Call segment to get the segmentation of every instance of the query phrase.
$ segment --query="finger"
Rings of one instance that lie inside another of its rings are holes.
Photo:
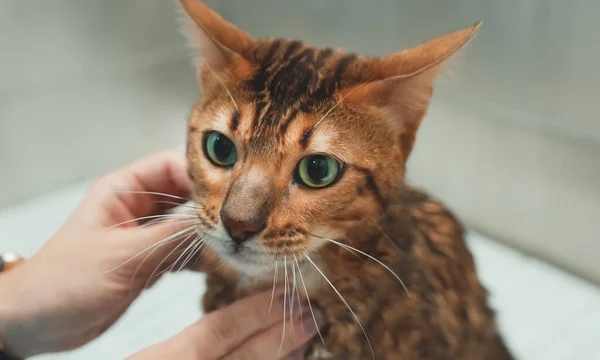
[[[307,353],[309,349],[309,344],[308,342],[303,345],[295,350],[291,353],[287,355],[286,360],[304,360],[306,357]]]
[[[114,241],[119,244],[119,251],[124,258],[131,259],[130,269],[135,267],[137,280],[143,283],[148,283],[150,277],[158,276],[167,270],[178,269],[178,265],[194,262],[198,263],[201,259],[201,251],[205,245],[197,235],[194,220],[170,220],[165,222],[144,227],[124,230]],[[137,254],[136,258],[131,257]]]
[[[306,352],[306,344],[310,340],[317,334],[317,328],[310,312],[289,319],[287,324],[281,323],[253,336],[224,358],[228,360],[275,360],[283,358],[292,359],[303,359]],[[316,310],[315,315],[316,322],[319,326],[323,324],[323,317],[321,313]]]
[[[192,343],[194,351],[203,359],[217,359],[230,352],[251,336],[276,324],[283,320],[283,299],[278,297],[274,299],[271,311],[269,311],[271,292],[265,292],[241,300],[227,307],[207,315],[198,322],[188,328],[177,336],[181,346],[187,346]]]
[[[181,204],[185,202],[191,186],[187,175],[185,158],[183,154],[175,151],[169,150],[143,159],[119,171],[114,175],[118,177],[122,176],[130,179],[128,184],[129,188],[123,189],[122,197],[132,211],[135,216],[141,216],[149,214],[157,208],[156,201],[167,201],[172,203]],[[136,192],[159,193],[167,194],[172,196],[152,194],[127,193],[127,191]],[[161,208],[168,208],[172,206],[162,204]]]
[[[191,186],[187,175],[185,158],[183,154],[172,150],[168,150],[147,157],[112,173],[103,178],[99,182],[104,194],[115,197],[123,203],[134,218],[151,214],[157,207],[156,201],[167,201],[179,204],[184,203]],[[158,195],[159,192],[168,195]]]

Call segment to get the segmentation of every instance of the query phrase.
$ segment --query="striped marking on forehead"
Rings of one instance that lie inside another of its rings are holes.
[[[285,133],[292,122],[302,113],[312,113],[331,103],[335,93],[339,88],[344,76],[344,71],[356,60],[357,56],[353,54],[343,54],[328,48],[320,49],[309,47],[299,41],[281,40],[270,40],[257,45],[252,55],[254,61],[258,64],[254,77],[247,82],[248,86],[254,97],[255,107],[252,122],[253,131],[257,133],[269,132],[273,135]]]

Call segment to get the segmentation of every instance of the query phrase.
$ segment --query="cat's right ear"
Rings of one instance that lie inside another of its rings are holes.
[[[214,76],[241,78],[251,71],[251,64],[244,56],[252,47],[254,40],[245,32],[226,20],[199,0],[179,0],[183,26],[182,30],[192,48],[196,49],[198,53],[196,64],[198,73],[203,84],[208,83]]]

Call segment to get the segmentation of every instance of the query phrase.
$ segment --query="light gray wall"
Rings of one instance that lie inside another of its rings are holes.
[[[186,115],[197,92],[189,55],[178,32],[172,1],[156,0],[0,0],[0,190],[0,208],[19,201],[91,176],[96,176],[152,151],[181,144],[184,140]]]
[[[409,165],[409,177],[447,202],[469,225],[600,283],[600,235],[600,121],[596,108],[600,93],[600,24],[596,18],[600,10],[600,2],[593,0],[488,0],[217,0],[208,2],[254,36],[299,37],[317,45],[339,46],[371,56],[389,53],[469,25],[482,18],[485,22],[480,34],[441,80]],[[172,0],[0,0],[0,189],[0,206],[103,172],[153,150],[183,143],[185,117],[197,92],[194,76],[174,20]]]
[[[222,0],[214,3],[228,18],[257,36],[278,36],[299,37],[317,45],[340,46],[363,54],[378,55],[389,53],[484,20],[481,32],[438,83],[431,112],[425,120],[409,165],[409,178],[446,201],[470,226],[565,267],[600,283],[600,148],[600,117],[596,108],[600,98],[600,24],[597,20],[600,2],[592,0],[561,1],[557,0],[377,0],[306,0],[302,1],[260,0]]]

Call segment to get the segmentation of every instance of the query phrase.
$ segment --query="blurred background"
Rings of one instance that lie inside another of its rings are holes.
[[[520,253],[531,255],[594,284],[600,284],[600,122],[596,107],[600,98],[600,24],[597,20],[600,2],[593,0],[502,0],[375,0],[218,0],[206,2],[231,21],[256,36],[297,37],[315,45],[340,47],[366,55],[385,55],[484,20],[482,30],[438,82],[431,110],[424,122],[409,166],[408,179],[430,191],[448,204],[471,229]],[[0,209],[7,209],[89,179],[151,152],[184,144],[186,116],[199,93],[189,53],[179,32],[172,0],[0,0],[0,189]],[[497,271],[511,271],[509,262]]]

